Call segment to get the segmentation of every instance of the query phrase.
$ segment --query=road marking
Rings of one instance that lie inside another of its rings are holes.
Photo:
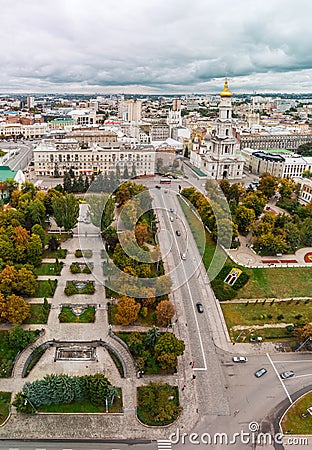
[[[289,361],[285,360],[281,361],[282,360],[276,361],[274,361],[275,365],[277,363],[292,363],[290,364],[295,363],[310,362],[311,362],[311,359],[308,359],[304,360],[299,360]]]
[[[188,280],[185,284],[187,287],[191,301],[194,316],[198,333],[201,350],[204,364],[204,368],[200,368],[200,371],[201,370],[206,371],[207,369],[206,356],[205,358],[204,348],[201,335],[198,321],[193,298],[189,285]],[[178,252],[180,253],[179,247],[176,236],[174,232],[172,222],[170,222],[171,227]],[[182,260],[182,266],[185,277],[186,281],[187,279],[186,271]],[[199,370],[199,369],[194,369],[195,370]]]
[[[303,377],[312,376],[312,374],[306,374],[302,375],[298,375],[291,378],[299,378]]]
[[[172,448],[172,444],[170,440],[157,440],[158,448],[158,450],[171,450]]]
[[[267,352],[266,355],[270,362],[280,382],[281,383],[284,390],[291,404],[293,403],[293,400],[292,400],[288,391],[276,368],[269,354]]]

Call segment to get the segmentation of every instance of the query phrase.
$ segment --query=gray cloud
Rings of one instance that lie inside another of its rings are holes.
[[[80,0],[18,0],[12,4],[1,2],[0,35],[1,51],[0,92],[18,91],[23,92],[108,92],[112,91],[153,92],[212,92],[219,89],[225,75],[230,77],[233,91],[290,91],[297,92],[312,91],[312,28],[310,24],[312,5],[309,0],[251,0],[150,0],[146,3],[139,0],[94,0],[87,2]]]

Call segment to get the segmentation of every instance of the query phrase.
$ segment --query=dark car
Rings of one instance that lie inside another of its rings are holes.
[[[181,236],[181,234],[180,230],[176,230],[176,234],[177,236]]]
[[[161,189],[161,186],[157,185],[156,184],[155,188],[160,189]]]
[[[196,306],[199,313],[203,313],[204,309],[203,310],[203,305],[199,302],[195,304],[197,305]]]
[[[265,368],[261,368],[261,369],[256,372],[255,371],[255,375],[258,379],[259,378],[265,374],[266,372],[267,374],[267,370]]]

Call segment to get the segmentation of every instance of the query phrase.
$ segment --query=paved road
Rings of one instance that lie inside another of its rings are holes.
[[[6,151],[12,152],[12,157],[6,160],[6,157],[4,157],[5,161],[3,164],[7,165],[13,170],[20,170],[18,169],[24,170],[30,161],[33,157],[33,144],[29,142],[22,143],[1,143],[1,148]]]
[[[0,441],[0,450],[124,450],[128,449],[147,450],[158,450],[159,448],[156,442],[142,441],[136,441],[124,442],[120,441],[108,442],[97,442],[87,441],[83,442],[71,441],[56,442],[46,441],[31,442],[19,441],[10,441],[8,442]]]

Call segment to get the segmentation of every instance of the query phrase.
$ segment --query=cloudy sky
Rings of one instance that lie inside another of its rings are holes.
[[[235,92],[312,92],[312,0],[93,0],[16,0],[12,2],[0,0],[0,40],[1,50],[0,93],[13,92],[58,92],[105,93],[114,92],[137,93],[166,93],[219,92],[225,76],[229,77],[231,90]]]

